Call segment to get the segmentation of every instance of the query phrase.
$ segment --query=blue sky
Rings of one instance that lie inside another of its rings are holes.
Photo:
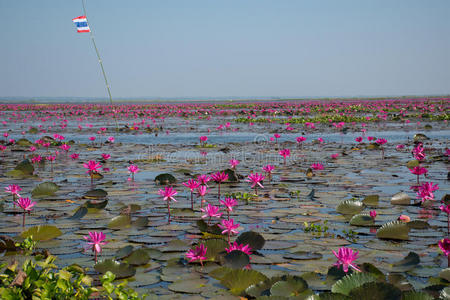
[[[406,95],[450,94],[450,1],[446,0],[339,0],[302,1],[284,0],[133,0],[129,1],[107,0],[87,0],[88,17],[110,81],[113,97],[254,97],[276,97]],[[0,16],[4,25],[0,38],[0,97],[18,96],[33,97],[106,97],[106,92],[94,50],[87,33],[78,34],[71,19],[82,14],[81,1],[41,0],[0,0]]]

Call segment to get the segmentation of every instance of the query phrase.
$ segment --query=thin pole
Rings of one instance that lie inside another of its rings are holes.
[[[109,84],[107,78],[106,73],[103,66],[102,60],[95,42],[92,26],[89,23],[86,10],[85,4],[85,0],[82,0],[82,4],[84,13],[84,15],[86,18],[87,23],[89,24],[90,32],[90,37],[97,55],[99,63],[101,68],[108,94],[110,103],[112,107],[114,115],[115,125],[116,123],[116,128],[117,132],[119,130],[115,109],[114,109],[112,97]]]

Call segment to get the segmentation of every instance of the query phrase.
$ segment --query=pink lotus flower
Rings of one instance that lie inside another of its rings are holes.
[[[35,146],[31,146],[29,149],[30,152],[32,152],[36,151],[37,148]]]
[[[79,158],[79,154],[75,153],[71,154],[70,157],[74,160],[78,159]]]
[[[315,170],[323,170],[324,168],[322,164],[318,163],[314,163],[309,167]]]
[[[91,136],[90,138],[89,136],[89,140],[93,142],[95,141],[96,137],[95,136]]]
[[[207,247],[203,244],[201,244],[199,245],[193,249],[190,249],[185,255],[189,260],[189,262],[192,262],[197,260],[200,261],[200,262],[203,268],[203,261],[207,259],[206,255],[207,251]]]
[[[418,144],[412,151],[413,155],[416,160],[420,161],[424,160],[426,156],[424,152],[424,148],[423,148],[422,144]]]
[[[346,273],[348,272],[348,268],[349,266],[353,268],[353,269],[357,271],[362,271],[352,262],[355,261],[358,257],[358,251],[354,252],[351,248],[341,247],[337,254],[333,249],[332,251],[338,260],[338,261],[333,265],[338,267],[342,265],[344,272]]]
[[[22,189],[19,185],[11,184],[6,187],[5,188],[5,192],[8,193],[13,194],[11,195],[16,196],[20,197],[20,195],[19,193]]]
[[[323,143],[324,141],[324,139],[320,137],[316,140],[320,143]]]
[[[337,159],[339,156],[339,154],[337,153],[333,154],[331,154],[331,158],[333,159]]]
[[[267,175],[270,177],[271,176],[271,172],[273,171],[275,167],[272,165],[269,164],[267,165],[262,168],[264,172],[265,170],[266,174]]]
[[[417,184],[419,184],[419,176],[427,173],[429,171],[425,168],[420,166],[417,166],[411,169],[409,169],[411,173],[417,175]]]
[[[200,185],[200,183],[192,179],[190,179],[186,182],[182,183],[182,184],[190,189],[191,197],[191,208],[193,211],[193,194],[194,190],[198,188]]]
[[[106,160],[110,159],[111,155],[109,154],[102,153],[101,155],[104,160]]]
[[[204,197],[207,193],[208,192],[207,187],[206,185],[201,185],[197,188],[197,192],[198,194],[201,198],[201,208],[203,208],[203,203],[205,202]]]
[[[211,180],[211,177],[207,175],[202,174],[197,177],[197,181],[202,185],[208,186],[207,183],[208,182]]]
[[[127,166],[129,167],[127,168],[129,173],[131,174],[132,178],[131,180],[134,181],[134,176],[139,170],[138,166],[137,166],[133,164],[129,165],[131,166]]]
[[[104,233],[102,232],[97,232],[93,231],[95,232],[91,232],[87,233],[90,235],[82,237],[88,242],[86,247],[85,250],[92,249],[95,255],[95,263],[97,263],[97,255],[102,252],[102,246],[107,244],[109,242],[104,241],[106,237]]]
[[[302,142],[306,141],[306,137],[301,136],[296,138],[297,143],[299,143],[301,145]]]
[[[250,256],[252,254],[251,249],[251,248],[248,244],[244,245],[245,244],[238,244],[237,242],[233,242],[235,243],[229,245],[229,248],[225,248],[226,252],[229,253],[232,251],[238,250],[236,251],[241,251]]]
[[[372,141],[376,139],[375,137],[369,136],[367,138],[368,141]]]
[[[239,166],[240,161],[235,159],[231,159],[229,162],[230,165],[232,169],[235,169],[238,164]]]
[[[361,143],[363,139],[361,136],[356,138],[355,137],[355,141],[359,143]]]
[[[421,201],[423,202],[426,200],[434,200],[434,194],[433,192],[439,189],[439,188],[438,184],[433,185],[433,183],[431,182],[425,182],[420,186],[419,186],[417,194],[420,199],[421,197]]]
[[[60,149],[64,150],[62,151],[68,152],[70,150],[71,146],[66,144],[64,144],[60,146]]]
[[[290,150],[288,149],[283,149],[279,151],[279,154],[283,157],[284,161],[284,164],[286,164],[286,157],[290,157]]]
[[[32,157],[31,161],[33,162],[31,163],[38,163],[42,161],[42,157],[39,155]]]
[[[377,212],[375,210],[371,210],[369,214],[370,214],[370,216],[374,221],[377,215]]]
[[[88,169],[89,170],[85,172],[87,173],[97,173],[98,171],[101,167],[100,163],[97,163],[97,162],[93,160],[89,160],[88,163],[85,163],[83,164],[84,168]]]
[[[396,150],[398,150],[399,151],[404,149],[405,147],[405,145],[404,144],[400,144],[396,146]]]
[[[401,221],[402,222],[406,223],[410,222],[410,217],[406,215],[400,215],[397,220]]]
[[[51,162],[55,161],[56,157],[57,156],[50,156],[52,155],[48,156],[47,155],[46,160],[47,160]]]
[[[218,183],[218,199],[220,199],[220,184],[225,181],[228,180],[228,174],[224,172],[218,172],[216,173],[211,175],[211,179],[215,182]]]
[[[170,210],[170,200],[177,202],[173,196],[177,195],[177,191],[172,187],[170,186],[166,186],[164,190],[160,189],[159,192],[159,196],[160,194],[163,198],[163,200],[167,202],[168,214],[168,223],[170,224],[171,219]]]
[[[111,137],[108,138],[108,140],[110,143],[114,143],[115,142],[115,138],[111,136]]]
[[[438,242],[439,249],[440,248],[444,254],[445,255],[448,257],[450,254],[450,239],[446,238],[443,239]]]
[[[229,212],[233,211],[233,207],[237,205],[238,203],[236,199],[230,197],[226,197],[225,200],[220,200],[220,203],[225,206],[227,211]]]
[[[383,144],[387,143],[387,140],[382,138],[380,138],[376,140],[376,143],[380,145],[385,145]]]
[[[228,237],[228,242],[230,245],[230,236],[234,234],[237,234],[238,232],[236,229],[241,225],[237,223],[235,225],[234,220],[232,218],[228,220],[222,220],[222,224],[218,224],[218,225],[222,230],[223,228],[222,234],[223,234],[227,233]]]
[[[264,180],[265,178],[265,176],[261,174],[257,173],[251,173],[246,181],[252,183],[251,188],[255,188],[255,194],[257,194],[257,187],[260,186],[261,188],[265,188],[264,187],[260,182]]]
[[[210,204],[209,203],[205,209],[201,208],[201,210],[204,214],[205,213],[202,217],[203,218],[209,218],[208,223],[209,225],[211,218],[215,217],[216,218],[220,218],[222,215],[221,211],[220,213],[220,208],[216,206]]]
[[[36,204],[36,202],[31,202],[31,201],[28,197],[26,198],[19,197],[17,201],[17,205],[21,208],[23,209],[23,223],[22,225],[24,228],[25,224],[25,212],[26,212],[30,213],[32,209]]]
[[[200,143],[203,145],[205,145],[207,140],[208,140],[208,137],[206,136],[200,136],[199,140],[200,138]]]

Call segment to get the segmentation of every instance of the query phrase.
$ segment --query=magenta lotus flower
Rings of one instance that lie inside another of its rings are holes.
[[[201,145],[205,145],[207,140],[208,140],[208,137],[206,136],[200,136],[200,139],[199,137]]]
[[[29,149],[30,152],[33,152],[37,150],[38,149],[34,146],[31,146]]]
[[[39,155],[32,157],[31,161],[33,162],[31,163],[38,163],[42,161],[42,157]]]
[[[425,168],[420,166],[417,166],[411,169],[409,169],[411,173],[417,175],[417,184],[419,184],[419,176],[422,175],[426,174],[429,171]]]
[[[109,159],[110,159],[111,155],[109,154],[102,153],[101,155],[102,157],[105,161]]]
[[[229,248],[225,248],[226,252],[229,253],[232,251],[238,250],[236,251],[241,251],[250,256],[252,254],[251,250],[252,250],[250,246],[248,244],[244,245],[245,244],[239,244],[236,242],[235,242],[231,244],[230,243]]]
[[[372,141],[376,139],[376,138],[372,136],[368,136],[367,139],[368,141]]]
[[[207,187],[206,185],[201,185],[197,188],[197,192],[198,194],[201,198],[201,208],[203,208],[203,203],[205,202],[204,197],[207,193],[208,192]]]
[[[207,251],[207,247],[203,244],[201,244],[190,250],[184,255],[189,259],[189,262],[192,262],[198,260],[202,266],[203,268],[203,261],[207,259],[206,255]]]
[[[421,197],[421,201],[423,202],[426,200],[434,200],[434,194],[433,192],[439,189],[439,188],[438,184],[434,184],[434,186],[432,182],[425,182],[420,186],[419,186],[417,194],[420,199]]]
[[[127,168],[129,173],[130,173],[132,177],[131,180],[134,181],[134,176],[139,170],[138,166],[137,166],[133,164],[129,165],[131,166],[127,166],[129,167]]]
[[[231,159],[229,162],[230,165],[232,169],[235,169],[238,164],[239,166],[240,161],[235,159]]]
[[[261,188],[265,188],[264,187],[261,183],[265,178],[265,176],[261,174],[257,173],[253,173],[249,175],[247,180],[245,181],[252,183],[251,188],[255,188],[255,193],[257,196],[257,187],[260,186]]]
[[[241,225],[237,223],[235,225],[234,220],[232,218],[228,220],[222,220],[222,224],[218,224],[218,225],[222,230],[223,228],[222,234],[223,234],[227,233],[228,237],[228,242],[230,245],[230,236],[234,234],[237,234],[238,232],[236,229]]]
[[[89,170],[85,172],[88,173],[90,175],[91,179],[91,186],[93,183],[93,175],[96,173],[98,173],[98,170],[102,167],[101,164],[96,162],[97,161],[91,160],[87,162],[89,163],[85,163],[83,164],[84,168],[88,169]]]
[[[15,196],[20,197],[20,195],[19,193],[22,189],[19,185],[11,184],[6,187],[5,188],[5,192],[13,195],[13,197]],[[15,199],[16,198],[12,199],[15,200]]]
[[[197,181],[202,185],[208,186],[207,183],[208,182],[211,180],[211,177],[207,175],[202,174],[197,177]]]
[[[301,136],[296,138],[297,143],[301,146],[304,141],[306,141],[306,137]]]
[[[25,224],[25,214],[26,212],[30,213],[32,209],[36,204],[36,202],[31,202],[31,201],[28,197],[24,198],[20,197],[16,200],[18,206],[23,209],[23,220],[22,225],[24,228]]]
[[[237,205],[238,203],[239,202],[235,199],[230,197],[226,197],[225,200],[220,200],[220,203],[225,206],[226,209],[228,214],[228,220],[229,218],[229,214],[232,210],[233,212],[233,207]]]
[[[283,149],[279,151],[279,154],[283,157],[284,161],[284,164],[286,164],[286,158],[289,157],[290,157],[290,149]]]
[[[216,173],[211,175],[211,179],[215,182],[218,183],[218,199],[220,199],[220,184],[225,181],[228,180],[228,174],[224,172],[218,172]]]
[[[108,138],[108,140],[110,143],[114,143],[115,142],[115,138],[111,136],[111,137]]]
[[[320,137],[316,140],[320,143],[320,144],[324,142],[324,139]]]
[[[91,136],[90,138],[89,136],[89,140],[93,142],[95,141],[96,137],[95,136]]]
[[[360,137],[355,138],[355,141],[359,143],[361,143],[363,139],[364,138],[360,136]]]
[[[450,234],[450,205],[441,205],[440,208],[440,210],[446,213],[447,213],[448,233],[449,236]]]
[[[68,152],[70,150],[71,146],[66,144],[64,144],[60,146],[60,149],[66,152]]]
[[[200,185],[200,183],[192,179],[190,179],[186,182],[182,183],[182,184],[190,189],[191,197],[191,209],[194,210],[193,203],[193,196],[194,190],[198,188]]]
[[[88,243],[86,248],[85,246],[85,250],[91,249],[94,253],[95,257],[94,258],[95,263],[97,263],[97,255],[102,252],[102,246],[107,244],[109,242],[105,241],[106,237],[104,233],[102,232],[97,232],[93,231],[95,232],[89,232],[88,235],[83,237]]]
[[[382,138],[380,138],[376,140],[376,143],[380,145],[383,145],[387,143],[387,140]]]
[[[168,222],[170,225],[171,220],[170,207],[170,200],[177,202],[173,196],[177,195],[177,191],[172,187],[170,186],[166,186],[164,190],[161,189],[160,188],[159,193],[163,198],[163,200],[167,202],[168,214]]]
[[[450,267],[450,239],[448,238],[444,238],[438,242],[438,245],[441,250],[447,257],[448,263],[448,267]]]
[[[267,165],[262,168],[263,170],[264,172],[265,170],[266,175],[270,177],[268,178],[270,178],[272,174],[271,174],[275,167],[272,165],[269,164]]]
[[[418,144],[412,151],[414,158],[419,161],[423,161],[424,160],[426,156],[424,152],[424,148],[423,148],[422,144]]]
[[[369,213],[370,216],[374,221],[377,215],[377,212],[375,210],[371,210]]]
[[[324,168],[322,164],[318,163],[314,163],[312,164],[311,164],[310,168],[314,169],[315,170],[323,170]]]
[[[398,150],[399,151],[404,149],[405,147],[405,145],[404,144],[400,144],[396,146],[396,150]]]
[[[338,260],[338,261],[333,265],[338,267],[342,265],[344,272],[347,273],[348,271],[349,266],[353,268],[353,269],[357,271],[362,271],[352,262],[355,261],[358,257],[358,251],[354,252],[351,248],[342,247],[338,250],[337,254],[333,249],[332,251]]]
[[[206,214],[202,215],[202,218],[208,218],[208,226],[212,218],[219,218],[221,217],[223,213],[219,212],[220,210],[220,208],[216,206],[209,204],[208,204],[206,208],[201,208],[201,211]]]
[[[331,154],[330,158],[331,157],[333,159],[337,159],[339,157],[339,153],[334,153],[336,154]]]

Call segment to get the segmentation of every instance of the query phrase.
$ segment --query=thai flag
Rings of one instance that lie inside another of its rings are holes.
[[[75,24],[77,28],[77,32],[79,33],[86,32],[90,32],[90,30],[89,25],[88,25],[86,16],[80,16],[71,20],[75,23]]]

